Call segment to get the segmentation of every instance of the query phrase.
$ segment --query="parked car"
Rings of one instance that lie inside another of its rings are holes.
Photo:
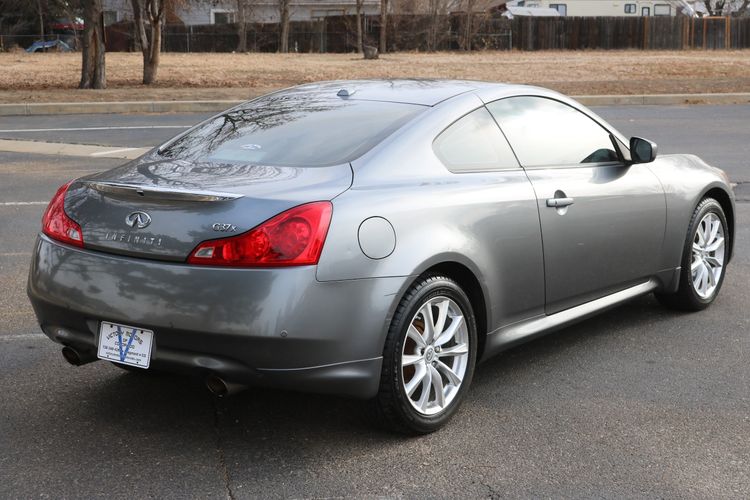
[[[68,44],[61,40],[60,39],[46,41],[40,40],[36,41],[30,46],[25,51],[31,53],[40,52],[44,52],[49,50],[53,50],[59,52],[69,52],[73,50]]]
[[[640,137],[626,138],[585,107],[558,93],[535,87],[456,81],[399,80],[331,82],[301,86],[260,97],[206,120],[129,164],[64,184],[45,211],[30,270],[27,290],[43,332],[62,347],[65,358],[76,366],[102,358],[130,370],[162,370],[197,374],[220,396],[249,384],[351,396],[371,401],[373,414],[394,429],[422,434],[440,428],[455,413],[468,391],[477,364],[508,348],[650,292],[666,306],[695,311],[709,306],[719,294],[732,253],[735,205],[727,175],[692,155],[657,155],[657,145]]]

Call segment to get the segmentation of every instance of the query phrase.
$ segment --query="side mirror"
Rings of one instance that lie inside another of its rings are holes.
[[[655,143],[643,138],[637,137],[631,137],[630,142],[630,153],[633,163],[649,163],[654,161],[657,155],[657,146]]]

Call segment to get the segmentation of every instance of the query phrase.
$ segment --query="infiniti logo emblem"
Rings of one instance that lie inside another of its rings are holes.
[[[127,225],[133,228],[140,229],[147,227],[151,222],[151,218],[149,214],[139,211],[137,211],[130,214],[126,217],[125,221]]]

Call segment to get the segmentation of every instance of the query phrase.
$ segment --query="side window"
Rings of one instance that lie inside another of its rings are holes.
[[[442,132],[433,142],[433,151],[449,170],[456,173],[460,172],[483,171],[516,168],[520,167],[512,151],[497,125],[486,108],[482,107],[466,115],[455,122]]]
[[[642,16],[646,17],[650,16],[650,7],[642,7],[641,14]]]
[[[539,97],[524,96],[503,99],[489,104],[487,106],[510,143],[516,155],[523,166],[544,166],[607,162],[614,162],[619,160],[608,131],[583,113],[569,106],[555,100]]]
[[[626,3],[624,6],[624,12],[627,14],[632,14],[636,13],[636,4],[632,3]]]
[[[549,8],[551,8],[557,10],[561,16],[566,16],[567,14],[567,4],[561,3],[553,3],[549,4]]]
[[[670,16],[671,14],[671,6],[667,4],[658,4],[654,5],[654,15],[657,16]]]

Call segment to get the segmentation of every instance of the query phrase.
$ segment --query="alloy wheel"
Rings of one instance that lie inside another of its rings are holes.
[[[725,247],[724,229],[720,218],[714,212],[709,212],[701,220],[697,227],[693,237],[691,267],[692,286],[697,295],[703,299],[708,299],[715,291],[720,281],[724,267]]]
[[[435,415],[446,409],[451,403],[458,393],[466,373],[469,361],[469,332],[461,308],[452,300],[442,295],[427,300],[418,310],[409,325],[403,345],[401,363],[403,388],[413,408],[422,415]]]

